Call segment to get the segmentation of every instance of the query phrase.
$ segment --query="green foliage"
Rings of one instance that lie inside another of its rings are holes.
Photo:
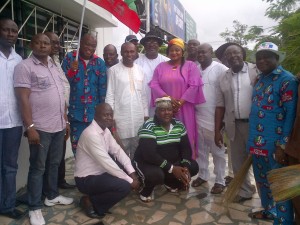
[[[270,3],[270,5],[266,11],[265,15],[275,20],[279,20],[281,19],[288,18],[297,8],[298,5],[299,7],[299,0],[262,0]]]
[[[286,58],[283,63],[282,63],[285,68],[295,74],[296,74],[300,73],[300,19],[300,10],[298,10],[298,11],[292,14],[287,18],[283,19],[280,23],[277,29],[281,36],[282,41],[281,50],[286,52],[287,54]]]

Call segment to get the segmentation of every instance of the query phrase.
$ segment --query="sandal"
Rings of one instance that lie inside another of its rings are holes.
[[[263,210],[254,212],[248,214],[249,217],[253,219],[268,220],[274,220],[274,215],[271,213],[265,210]]]
[[[233,177],[227,176],[223,179],[225,179],[225,185],[228,186],[233,179]]]
[[[224,191],[225,187],[225,186],[221,184],[215,183],[211,190],[211,194],[220,194]]]
[[[208,181],[203,180],[203,179],[199,177],[193,181],[191,185],[193,187],[197,187],[207,182]]]

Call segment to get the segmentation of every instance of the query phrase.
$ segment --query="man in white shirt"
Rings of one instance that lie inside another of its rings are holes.
[[[222,55],[224,54],[230,68],[220,77],[216,95],[215,127],[215,144],[220,147],[222,146],[223,142],[222,132],[223,126],[223,119],[225,123],[225,130],[230,141],[232,165],[234,174],[236,174],[241,168],[248,155],[246,150],[246,146],[248,139],[249,121],[249,117],[251,105],[252,91],[257,75],[257,71],[256,66],[250,63],[244,62],[246,56],[246,52],[239,44],[231,43],[226,49]],[[250,200],[256,188],[251,184],[249,175],[248,174],[234,202],[242,202],[246,200]]]
[[[198,47],[200,46],[200,42],[198,40],[194,39],[190,39],[187,44],[187,56],[186,60],[188,60],[196,63],[197,65],[198,63],[198,55],[197,50],[198,52]]]
[[[196,120],[198,129],[199,147],[198,151],[199,155],[197,161],[199,168],[198,178],[192,182],[192,186],[196,187],[208,181],[209,177],[209,153],[212,154],[214,166],[214,172],[216,176],[215,183],[211,190],[212,194],[221,194],[225,188],[225,179],[224,181],[226,162],[224,144],[220,148],[214,144],[214,128],[215,126],[214,121],[216,102],[216,90],[220,76],[222,76],[228,68],[222,64],[212,60],[213,50],[211,45],[205,43],[198,46],[198,60],[203,82],[204,84],[203,89],[206,100],[206,102],[196,106]]]
[[[122,61],[108,70],[108,81],[107,92],[105,102],[109,104],[114,111],[114,118],[116,122],[116,127],[126,152],[128,156],[132,159],[138,144],[138,136],[137,134],[138,130],[145,120],[149,118],[148,107],[148,101],[146,93],[146,82],[144,74],[140,66],[134,63],[136,51],[135,47],[132,43],[128,42],[122,45],[121,49]]]
[[[147,84],[151,81],[153,76],[154,71],[158,64],[169,60],[170,59],[158,53],[159,47],[163,44],[163,40],[154,33],[155,32],[149,31],[145,36],[145,37],[140,40],[140,43],[144,46],[145,50],[145,54],[140,56],[139,58],[135,60],[135,63],[139,65],[143,70],[145,74],[145,79]],[[147,85],[147,88],[146,88],[148,100],[149,116],[153,118],[154,114],[155,108],[150,106],[151,96],[151,88]]]
[[[139,181],[134,169],[132,166],[130,158],[126,155],[122,148],[117,143],[108,128],[113,126],[113,110],[107,103],[103,103],[96,106],[94,119],[90,125],[84,130],[80,137],[77,148],[75,167],[75,171],[74,175],[77,186],[80,192],[88,195],[81,198],[80,203],[89,217],[98,218],[104,217],[110,208],[128,195],[131,189],[137,190],[139,187]],[[126,172],[121,169],[111,157],[114,157],[124,168]]]
[[[13,80],[14,67],[23,59],[14,51],[13,46],[16,42],[18,35],[18,27],[15,22],[10,19],[5,19],[0,19],[0,69],[1,73],[0,80],[1,87],[0,90],[0,214],[15,219],[19,219],[25,213],[15,209],[16,195],[16,177],[18,166],[17,164],[18,154],[22,133],[22,122],[14,91]]]

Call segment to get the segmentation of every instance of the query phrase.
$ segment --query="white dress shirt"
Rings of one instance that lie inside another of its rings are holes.
[[[146,83],[147,84],[152,80],[153,75],[154,71],[158,64],[169,60],[170,59],[160,54],[158,54],[157,58],[153,59],[150,59],[145,56],[147,55],[143,55],[139,57],[139,58],[135,60],[135,63],[139,65],[145,73]],[[151,88],[147,85],[146,84],[146,91],[148,99],[149,116],[152,117],[154,116],[154,107],[150,107],[151,95]]]
[[[202,76],[202,80],[204,84],[203,87],[203,91],[206,101],[207,102],[197,105],[196,106],[196,119],[197,125],[205,128],[211,131],[214,131],[214,125],[216,101],[216,92],[218,87],[220,75],[221,77],[228,69],[226,66],[218,62],[212,61],[211,65],[209,66],[204,70],[202,70],[200,63],[199,66]]]
[[[8,58],[0,51],[0,86],[1,84],[0,91],[0,129],[10,128],[18,126],[22,126],[22,122],[14,90],[14,83],[13,79],[14,69],[17,64],[22,61],[21,56],[17,54],[13,48],[11,48],[11,52]]]
[[[236,119],[248,119],[250,113],[252,101],[251,97],[252,95],[253,87],[252,87],[250,78],[248,72],[248,68],[246,64],[244,62],[244,66],[241,71],[237,73],[233,73],[232,80],[233,94],[234,98],[235,116]]]
[[[133,179],[124,172],[116,163],[111,157],[110,155],[114,156],[127,172],[129,175],[135,171],[128,156],[126,155],[124,151],[117,143],[113,137],[109,129],[102,130],[94,119],[92,122],[82,133],[79,140],[76,153],[75,168],[74,177],[85,177],[91,175],[100,175],[106,173],[132,183]]]
[[[114,111],[114,118],[116,122],[116,127],[119,135],[121,139],[136,137],[138,130],[144,122],[144,117],[148,117],[149,114],[148,109],[148,101],[146,93],[146,83],[144,73],[140,67],[135,63],[133,67],[128,67],[124,66],[122,62],[120,62],[108,70],[108,77],[107,92],[105,102],[109,104]]]

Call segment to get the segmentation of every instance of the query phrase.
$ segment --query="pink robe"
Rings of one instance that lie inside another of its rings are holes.
[[[151,103],[153,107],[156,98],[160,98],[164,96],[170,96],[178,100],[181,99],[185,100],[184,104],[180,109],[180,111],[174,116],[178,119],[183,122],[186,127],[193,154],[194,160],[198,155],[198,136],[197,131],[195,114],[195,110],[194,106],[197,104],[204,103],[205,101],[204,95],[202,89],[203,82],[202,81],[200,71],[196,64],[190,61],[186,61],[183,66],[182,71],[183,77],[181,76],[180,71],[180,66],[173,70],[173,66],[166,62],[160,63],[156,68],[154,72],[153,77],[149,84],[151,91]]]

